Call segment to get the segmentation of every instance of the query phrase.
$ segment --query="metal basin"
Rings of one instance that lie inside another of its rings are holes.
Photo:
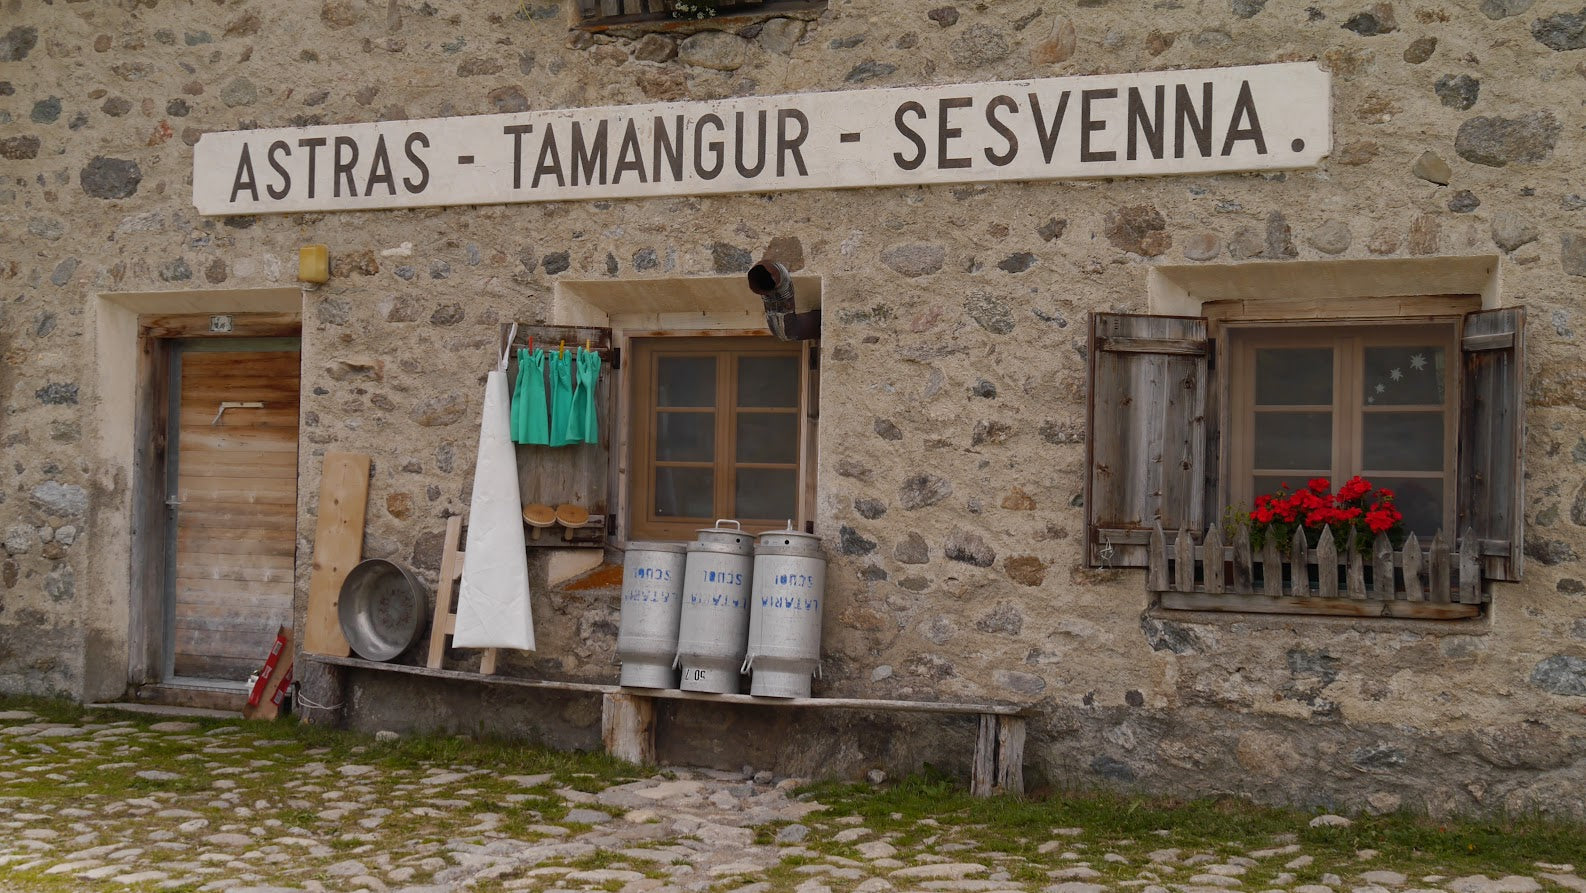
[[[341,629],[353,651],[367,660],[386,661],[395,658],[418,640],[422,632],[427,599],[423,585],[410,571],[394,563],[383,559],[367,559],[355,566],[347,575],[340,590],[338,611]]]

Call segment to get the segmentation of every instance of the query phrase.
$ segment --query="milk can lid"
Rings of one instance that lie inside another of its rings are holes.
[[[796,530],[791,519],[786,529],[765,531],[758,536],[758,546],[768,546],[772,545],[801,547],[807,549],[819,550],[820,537]]]
[[[655,552],[683,553],[687,550],[684,544],[675,542],[645,541],[633,541],[628,544],[625,551],[630,552],[638,552],[642,551]]]
[[[753,536],[742,530],[740,522],[730,519],[718,519],[714,527],[697,529],[697,542],[693,545],[703,545],[726,546],[735,551],[740,551],[746,554],[753,548]]]

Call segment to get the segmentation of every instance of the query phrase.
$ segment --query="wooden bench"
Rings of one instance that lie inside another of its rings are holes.
[[[1028,708],[1009,705],[847,698],[771,698],[653,689],[625,688],[610,684],[547,681],[369,661],[356,658],[305,654],[302,659],[333,667],[400,673],[450,681],[540,690],[599,694],[602,698],[602,741],[610,755],[639,764],[652,765],[656,762],[655,704],[659,700],[699,701],[779,709],[837,709],[876,712],[968,715],[979,716],[979,728],[972,766],[971,793],[979,797],[1000,793],[1020,795],[1024,789],[1022,766]]]

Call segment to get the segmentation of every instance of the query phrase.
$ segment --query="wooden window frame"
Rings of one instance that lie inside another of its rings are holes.
[[[722,336],[681,334],[663,337],[647,336],[624,339],[628,347],[628,419],[627,516],[626,540],[692,540],[697,529],[714,523],[715,518],[662,519],[654,516],[653,495],[657,462],[654,458],[656,398],[656,363],[661,356],[699,355],[717,357],[715,453],[713,464],[716,475],[714,502],[716,517],[731,518],[736,466],[784,467],[789,463],[740,463],[735,461],[736,357],[786,355],[797,359],[799,372],[797,416],[798,444],[793,468],[798,484],[795,500],[796,519],[744,519],[744,530],[755,532],[781,528],[790,520],[800,529],[805,529],[813,471],[810,449],[813,391],[809,359],[812,347],[806,343],[783,342],[767,336]]]
[[[1442,494],[1443,508],[1441,527],[1446,537],[1457,536],[1458,486],[1457,464],[1460,408],[1462,316],[1414,318],[1383,318],[1325,321],[1315,319],[1226,322],[1222,325],[1227,374],[1222,392],[1226,395],[1228,439],[1223,457],[1220,492],[1223,505],[1248,509],[1255,497],[1251,478],[1255,475],[1253,451],[1255,404],[1255,350],[1273,347],[1329,347],[1334,349],[1333,402],[1328,408],[1334,420],[1330,469],[1324,473],[1336,486],[1356,474],[1430,478],[1440,476],[1427,472],[1373,471],[1362,469],[1364,415],[1376,411],[1415,411],[1428,406],[1370,408],[1362,398],[1361,366],[1365,348],[1411,343],[1442,347],[1446,359],[1444,369]],[[1293,474],[1295,489],[1311,476],[1324,476],[1322,470],[1281,470],[1263,476]],[[1284,409],[1305,409],[1297,404]]]

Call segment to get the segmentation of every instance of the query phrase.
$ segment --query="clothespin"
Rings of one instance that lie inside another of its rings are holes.
[[[565,339],[560,342],[558,357],[559,359],[565,356]]]
[[[531,353],[534,348],[534,337],[530,334],[528,337],[528,349]]]
[[[591,351],[591,340],[586,338],[584,346],[584,350],[587,352]]]

